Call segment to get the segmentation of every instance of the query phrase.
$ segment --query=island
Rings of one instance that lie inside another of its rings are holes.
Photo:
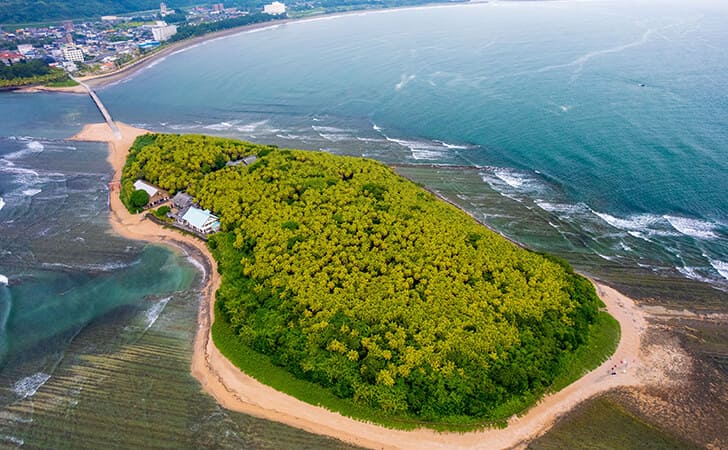
[[[156,163],[173,160],[186,164],[197,163],[202,171],[190,171],[200,185],[208,176],[217,177],[234,170],[257,172],[270,164],[261,161],[300,153],[317,157],[318,153],[283,150],[217,138],[158,135],[117,122],[119,134],[105,123],[90,124],[71,139],[107,142],[109,146],[109,162],[114,170],[114,178],[109,186],[110,223],[114,232],[125,237],[173,247],[195,260],[204,277],[191,365],[191,372],[203,389],[225,408],[278,422],[368,448],[441,448],[444,444],[468,447],[507,448],[529,441],[548,431],[558,418],[589,398],[618,387],[643,386],[664,375],[664,367],[646,358],[640,347],[647,325],[647,316],[632,299],[601,283],[593,282],[606,308],[601,308],[589,328],[587,340],[564,360],[567,370],[543,390],[544,395],[535,405],[524,402],[524,409],[506,419],[492,420],[470,416],[453,416],[435,421],[399,413],[390,413],[337,396],[331,389],[297,377],[284,368],[274,364],[270,357],[240,343],[240,336],[231,334],[227,320],[216,320],[216,316],[224,314],[215,299],[217,293],[223,295],[224,259],[221,252],[226,248],[223,241],[210,245],[192,233],[180,232],[153,219],[165,205],[133,215],[121,201],[122,196],[135,191],[132,169],[153,153]],[[230,160],[223,165],[221,157],[215,164],[215,150],[210,155],[202,149],[221,143]],[[427,201],[445,207],[430,194],[415,185],[409,185]],[[394,175],[388,167],[369,161],[402,185],[410,183]],[[243,154],[257,155],[251,165],[235,164]],[[476,222],[454,207],[447,206],[463,221]],[[145,153],[141,150],[149,145],[166,151]],[[564,268],[555,270],[567,279],[574,275]],[[127,194],[122,193],[121,179],[124,170]],[[515,244],[501,240],[503,248],[513,250]],[[195,144],[185,150],[185,138]],[[259,154],[262,165],[254,170]],[[235,353],[221,354],[233,346]],[[228,337],[234,346],[225,345]],[[257,192],[258,198],[269,190]],[[436,317],[429,311],[425,312],[430,318]],[[480,233],[488,230],[478,225]],[[232,232],[225,229],[218,236]],[[213,252],[221,259],[219,266]],[[182,173],[175,169],[169,175]]]
[[[139,137],[131,148],[122,174],[120,197],[132,213],[140,210],[139,198],[157,207],[169,195],[185,191],[204,211],[185,202],[187,210],[176,212],[178,221],[189,223],[187,209],[220,221],[207,243],[223,278],[216,295],[213,340],[222,353],[245,372],[292,395],[310,400],[350,416],[401,429],[424,425],[448,429],[478,428],[522,412],[549,390],[558,390],[607,358],[616,346],[616,339],[601,339],[602,335],[618,336],[616,321],[598,309],[603,306],[590,282],[561,260],[521,248],[377,161],[310,151],[290,150],[209,136],[150,134]],[[253,156],[252,164],[235,164]]]

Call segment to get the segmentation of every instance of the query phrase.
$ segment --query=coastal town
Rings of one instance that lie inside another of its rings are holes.
[[[39,59],[51,67],[63,68],[67,73],[79,76],[104,74],[111,72],[150,54],[166,44],[187,37],[199,34],[199,30],[207,29],[214,30],[245,24],[247,18],[258,16],[255,22],[287,18],[287,6],[283,3],[275,1],[256,11],[248,11],[226,6],[221,3],[176,10],[169,8],[163,1],[156,10],[127,15],[110,15],[87,21],[74,21],[68,20],[55,24],[40,26],[11,27],[5,26],[0,27],[0,61],[6,66],[12,66]],[[182,30],[187,31],[183,35],[177,33]]]

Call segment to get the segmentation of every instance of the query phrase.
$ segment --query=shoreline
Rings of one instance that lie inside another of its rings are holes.
[[[606,285],[592,281],[611,315],[619,321],[621,330],[620,342],[613,357],[562,390],[545,396],[521,416],[509,419],[507,429],[486,429],[464,433],[435,431],[423,428],[407,431],[391,429],[369,423],[361,422],[301,401],[261,383],[243,373],[222,355],[212,341],[209,329],[214,319],[214,295],[221,281],[216,262],[202,241],[159,226],[139,215],[130,215],[120,201],[117,190],[110,194],[110,221],[113,231],[127,238],[177,247],[193,246],[204,256],[209,272],[205,274],[191,365],[191,373],[201,384],[203,390],[215,398],[219,404],[231,410],[282,423],[310,432],[335,438],[351,444],[372,448],[440,448],[444,446],[455,446],[473,448],[505,448],[521,445],[545,433],[560,416],[567,413],[581,402],[613,388],[627,386],[638,386],[664,379],[663,369],[644,354],[641,342],[647,328],[646,312],[636,306],[634,301]],[[129,148],[136,137],[148,132],[118,123],[123,138],[116,140],[107,124],[88,125],[71,139],[104,142],[110,144],[108,160],[114,171],[114,180],[119,179]],[[610,367],[622,359],[629,362],[628,370],[615,376],[608,374]]]
[[[355,15],[427,8],[469,6],[485,4],[489,2],[476,2],[463,1],[459,2],[430,3],[419,5],[385,8],[376,8],[326,13],[296,18],[291,18],[251,24],[214,32],[172,43],[160,50],[143,57],[119,69],[106,73],[91,75],[77,78],[92,88],[101,88],[124,80],[143,70],[158,61],[175,53],[209,41],[258,30],[294,23],[304,23],[310,21],[327,20],[350,15]],[[40,92],[87,93],[80,85],[67,88],[56,88],[40,85],[29,87],[19,87],[13,90],[27,93]]]

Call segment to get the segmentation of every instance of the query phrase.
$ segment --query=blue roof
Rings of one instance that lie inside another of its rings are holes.
[[[182,219],[187,222],[194,227],[199,229],[203,229],[207,221],[211,218],[217,220],[217,217],[211,214],[209,210],[202,210],[194,207],[190,207],[187,212],[183,215]]]

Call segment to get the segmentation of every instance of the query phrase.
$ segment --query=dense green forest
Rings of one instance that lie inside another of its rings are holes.
[[[209,33],[237,27],[247,25],[269,21],[277,19],[279,17],[261,13],[257,13],[235,18],[222,20],[214,22],[203,23],[199,25],[183,25],[179,27],[176,34],[171,37],[170,41],[174,42],[192,37],[199,36]]]
[[[86,0],[82,1],[62,0],[3,0],[0,4],[0,24],[9,23],[17,24],[69,19],[78,19],[149,10],[159,9],[160,0]],[[191,0],[168,0],[166,2],[170,8],[188,6],[199,3]]]
[[[49,83],[66,81],[70,80],[64,70],[57,68],[52,68],[46,63],[40,60],[29,60],[31,61],[18,63],[8,66],[0,63],[0,88],[31,85]]]
[[[104,15],[121,14],[158,9],[160,0],[94,0],[82,1],[60,0],[2,0],[0,4],[0,24],[16,24],[31,23],[69,19],[80,19],[98,17]],[[294,9],[352,9],[389,7],[431,3],[436,0],[321,0],[296,3],[285,2]],[[236,7],[253,12],[262,10],[263,5],[272,0],[229,0],[224,2],[226,7]],[[167,5],[171,8],[176,9],[195,5],[216,3],[196,0],[166,0]]]
[[[590,282],[572,271],[566,263],[520,248],[473,220],[470,216],[372,160],[295,150],[286,150],[200,136],[147,135],[136,142],[124,171],[123,184],[142,177],[173,192],[184,189],[221,218],[222,230],[208,240],[223,277],[216,298],[217,321],[223,321],[237,341],[262,354],[300,379],[313,381],[340,398],[390,414],[430,421],[467,417],[485,420],[499,418],[504,409],[522,408],[542,394],[563,373],[574,352],[588,341],[590,327],[597,319],[600,302]],[[252,166],[225,167],[225,162],[247,153],[260,157]],[[234,361],[236,350],[228,342],[216,341]]]

